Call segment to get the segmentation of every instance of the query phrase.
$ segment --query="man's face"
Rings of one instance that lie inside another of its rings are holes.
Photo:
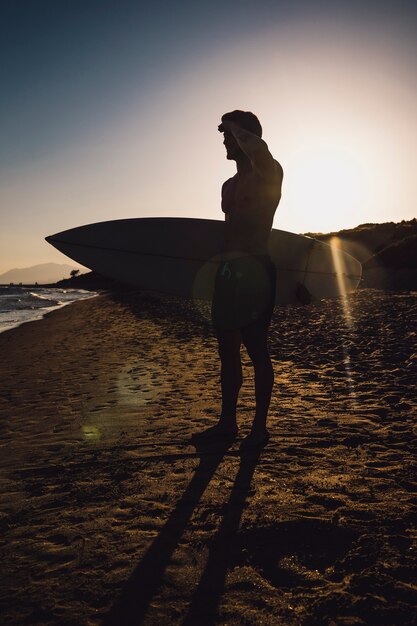
[[[223,143],[226,149],[227,157],[228,160],[236,160],[241,151],[241,150],[236,140],[233,135],[230,131],[224,131],[224,138]]]

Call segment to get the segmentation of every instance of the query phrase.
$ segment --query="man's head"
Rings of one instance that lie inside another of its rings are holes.
[[[236,160],[242,152],[236,141],[236,140],[231,132],[226,130],[223,126],[223,122],[232,122],[244,129],[260,137],[262,136],[262,127],[257,117],[251,112],[238,110],[234,110],[223,115],[221,119],[222,123],[219,127],[219,131],[224,133],[224,143],[227,153],[227,158],[231,160]]]
[[[233,122],[238,125],[242,128],[262,138],[262,128],[259,120],[256,115],[251,112],[238,110],[233,111],[225,114],[221,117],[222,122],[228,121]],[[220,126],[219,130],[222,128]]]

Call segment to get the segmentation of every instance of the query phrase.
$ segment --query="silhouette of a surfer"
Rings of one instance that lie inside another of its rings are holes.
[[[236,161],[237,173],[222,185],[222,209],[225,214],[225,244],[224,257],[217,273],[212,308],[212,317],[217,336],[221,368],[222,411],[218,424],[199,434],[203,438],[214,439],[234,438],[237,434],[236,407],[242,380],[240,349],[243,343],[254,366],[255,380],[256,411],[250,435],[242,442],[242,448],[263,445],[268,440],[267,417],[274,380],[273,369],[267,346],[268,331],[272,315],[275,297],[275,268],[268,254],[268,242],[274,215],[280,199],[283,174],[282,166],[271,156],[267,145],[262,139],[262,128],[258,119],[253,113],[237,110],[222,116],[218,129],[223,135],[228,160]]]

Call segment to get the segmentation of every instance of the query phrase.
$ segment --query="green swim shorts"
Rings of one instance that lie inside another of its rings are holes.
[[[253,324],[268,328],[272,316],[275,300],[276,278],[276,268],[268,255],[254,255],[252,256],[244,256],[222,262],[216,274],[214,294],[212,304],[212,319],[214,327],[224,329],[241,329]]]

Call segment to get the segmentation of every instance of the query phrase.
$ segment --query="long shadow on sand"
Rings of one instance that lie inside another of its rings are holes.
[[[164,572],[195,509],[228,449],[230,445],[224,444],[208,450],[207,445],[202,446],[196,445],[200,458],[200,462],[191,481],[164,526],[135,569],[104,621],[105,626],[129,626],[142,623],[145,617],[152,599],[157,592],[163,581]],[[215,617],[222,594],[229,564],[229,556],[227,548],[228,540],[237,533],[246,498],[249,491],[251,480],[260,455],[260,450],[242,455],[241,462],[227,507],[217,536],[212,544],[206,566],[184,622],[189,626],[197,624],[211,624],[215,622]]]
[[[224,515],[219,530],[210,547],[209,556],[203,573],[186,617],[182,626],[192,626],[196,624],[207,626],[215,624],[218,606],[224,591],[224,586],[232,555],[233,540],[238,532],[242,514],[254,472],[262,449],[258,449],[242,453],[240,465]]]

